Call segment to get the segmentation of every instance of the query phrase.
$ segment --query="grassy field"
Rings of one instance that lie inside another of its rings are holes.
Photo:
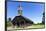
[[[26,28],[33,29],[38,29],[46,27],[43,25],[31,25],[33,26],[29,26]]]
[[[41,24],[34,24],[23,28],[15,26],[13,29],[13,26],[9,25],[11,26],[7,26],[7,31],[11,31],[22,30],[27,30],[31,29],[29,30],[34,29],[44,29],[45,27],[45,25]]]
[[[24,29],[42,29],[46,27],[43,25],[30,25],[32,26],[23,27],[25,28],[16,27],[16,25],[14,28],[11,26],[6,28],[8,29],[15,29],[19,30]]]
[[[45,25],[43,24],[33,24],[29,26],[27,26],[23,28],[15,26],[14,29],[11,23],[10,21],[8,24],[7,22],[7,28],[8,30],[12,29],[10,30],[15,29],[19,29],[17,30],[26,29],[41,29],[45,28]]]

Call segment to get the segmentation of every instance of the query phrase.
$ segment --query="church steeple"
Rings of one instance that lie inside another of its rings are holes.
[[[18,14],[19,16],[22,15],[22,9],[21,2],[18,7]]]

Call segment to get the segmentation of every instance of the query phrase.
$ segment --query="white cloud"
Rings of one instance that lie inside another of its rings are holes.
[[[28,1],[39,2],[45,2],[45,0],[11,0],[14,1]]]

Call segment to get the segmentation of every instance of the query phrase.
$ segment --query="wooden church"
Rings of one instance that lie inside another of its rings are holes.
[[[22,11],[23,13],[22,9],[21,4],[19,4],[18,9],[18,16],[15,16],[12,21],[12,24],[15,26],[19,26],[17,27],[22,26],[26,25],[26,26],[34,24],[32,23],[34,22],[29,19],[23,16],[22,15]]]

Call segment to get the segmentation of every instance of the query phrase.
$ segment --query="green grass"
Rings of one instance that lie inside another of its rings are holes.
[[[42,29],[46,27],[43,25],[31,25],[33,26],[28,26],[24,28],[20,28],[20,27],[14,29],[19,29],[17,30],[24,29]],[[8,27],[9,27],[9,26],[8,25]],[[10,27],[11,27],[11,26],[10,25]]]
[[[38,29],[37,28],[39,29],[40,28],[45,28],[45,26],[43,25],[31,25],[33,26],[29,26],[27,27],[31,29],[32,28]]]
[[[45,28],[45,25],[43,24],[33,24],[24,28],[29,29],[36,29]],[[8,22],[7,25],[7,27],[11,27],[12,26],[11,22]],[[17,27],[19,28],[15,28],[18,29],[25,29],[23,28]]]
[[[7,22],[7,27],[12,26],[11,22]]]

